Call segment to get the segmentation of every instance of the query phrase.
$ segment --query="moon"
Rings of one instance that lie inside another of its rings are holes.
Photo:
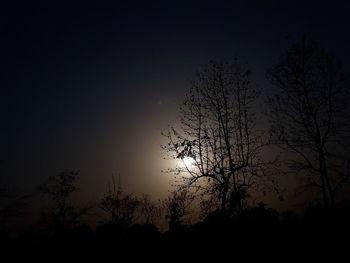
[[[186,156],[186,158],[185,156],[182,160],[186,167],[189,167],[193,165],[195,161],[194,160],[193,158],[189,157]]]

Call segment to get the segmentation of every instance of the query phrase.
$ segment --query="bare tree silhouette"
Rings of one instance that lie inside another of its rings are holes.
[[[174,191],[170,192],[170,194],[163,202],[163,207],[166,213],[165,218],[167,219],[169,226],[169,230],[175,231],[182,227],[184,222],[183,221],[184,217],[190,214],[190,208],[192,203],[194,199],[194,195],[190,192],[188,188],[184,187],[180,187],[180,188]]]
[[[71,199],[71,195],[77,190],[76,183],[79,175],[79,171],[70,171],[66,170],[54,176],[50,176],[47,183],[38,186],[38,190],[50,199],[53,203],[52,209],[48,212],[43,213],[41,220],[45,224],[49,226],[54,232],[58,233],[63,232],[70,229],[78,224],[78,218],[86,213],[86,209],[79,209],[72,204]]]
[[[113,225],[127,226],[131,225],[137,208],[140,202],[136,197],[131,194],[124,194],[122,188],[119,174],[118,185],[116,185],[114,176],[112,179],[112,186],[110,186],[108,192],[101,201],[101,205],[102,209],[110,215],[110,223],[115,224]]]
[[[334,58],[328,54],[316,43],[308,40],[304,37],[300,42],[293,45],[281,58],[278,64],[267,72],[267,76],[275,88],[275,94],[268,99],[269,109],[269,115],[271,123],[271,134],[273,141],[284,149],[295,154],[291,156],[290,167],[295,171],[299,172],[304,171],[309,185],[320,187],[325,207],[335,207],[335,193],[349,177],[349,157],[344,158],[342,149],[345,142],[344,137],[348,131],[346,116],[349,99],[348,90],[340,64]]]
[[[159,219],[160,219],[162,211],[161,210],[161,206],[155,202],[152,201],[149,195],[144,194],[141,198],[140,201],[140,213],[143,219],[145,224],[156,224]]]
[[[219,200],[219,207],[223,210],[230,210],[241,207],[248,193],[257,182],[259,178],[263,177],[266,164],[260,157],[263,141],[262,132],[257,129],[254,106],[259,94],[252,86],[250,80],[251,71],[244,68],[236,59],[233,63],[211,63],[209,67],[198,74],[188,93],[181,109],[181,124],[171,128],[162,134],[168,138],[168,144],[162,147],[169,153],[169,158],[180,160],[180,165],[168,171],[175,173],[181,181],[188,185],[196,188],[202,192],[202,196],[206,195]]]

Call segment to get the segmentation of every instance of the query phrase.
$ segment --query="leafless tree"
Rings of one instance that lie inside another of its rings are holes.
[[[110,186],[108,192],[101,201],[101,205],[102,209],[110,215],[110,220],[112,224],[115,224],[128,226],[132,223],[136,210],[139,205],[139,201],[136,197],[131,194],[126,194],[123,192],[120,180],[120,175],[119,177],[118,185],[116,185],[114,177],[112,177],[112,186]]]
[[[194,196],[187,187],[179,187],[179,188],[171,192],[167,198],[163,202],[163,207],[165,211],[165,218],[168,222],[170,230],[176,230],[180,228],[184,223],[184,217],[189,215],[191,212],[190,210],[192,202],[194,201]]]
[[[258,130],[256,123],[255,108],[255,103],[260,93],[253,88],[250,79],[251,71],[244,68],[236,59],[233,63],[211,63],[208,68],[198,73],[197,78],[192,84],[181,109],[180,125],[170,127],[168,131],[162,134],[167,137],[168,144],[163,147],[168,153],[169,157],[178,161],[179,165],[169,171],[174,172],[180,181],[199,190],[202,194],[219,200],[220,209],[226,210],[240,207],[251,189],[257,185],[258,179],[263,177],[266,163],[259,157],[264,144],[262,132]]]
[[[85,213],[85,209],[81,210],[77,209],[71,202],[71,196],[77,189],[76,184],[77,178],[78,180],[79,171],[64,171],[54,176],[50,176],[48,180],[45,184],[38,186],[38,190],[50,199],[53,203],[52,209],[48,212],[43,214],[42,221],[44,223],[54,227],[56,231],[60,231],[65,230],[77,224],[78,219],[81,215]]]
[[[305,172],[308,184],[321,188],[324,206],[332,208],[335,204],[335,194],[349,176],[349,158],[341,158],[347,156],[342,150],[346,140],[344,135],[348,134],[346,115],[349,101],[348,88],[340,65],[333,57],[327,54],[317,43],[304,39],[292,46],[280,59],[279,63],[268,71],[267,76],[275,88],[275,93],[268,99],[269,109],[269,116],[271,123],[271,135],[274,142],[289,152],[290,159],[289,163],[293,171]]]
[[[156,224],[157,220],[159,220],[161,216],[161,209],[160,205],[155,202],[151,200],[149,195],[143,195],[140,200],[140,212],[145,224]]]

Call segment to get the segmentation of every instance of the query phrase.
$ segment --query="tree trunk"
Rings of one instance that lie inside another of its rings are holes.
[[[226,210],[227,199],[228,187],[226,186],[225,185],[222,192],[221,201],[221,210],[224,211]]]
[[[328,207],[326,208],[334,208],[335,206],[334,195],[332,187],[330,181],[329,177],[328,172],[326,161],[323,151],[321,151],[320,154],[320,161],[321,167],[320,165],[321,171],[321,175],[323,179],[323,182],[322,187],[323,187],[325,192],[328,192],[327,197],[328,203]],[[328,199],[329,197],[329,201]]]

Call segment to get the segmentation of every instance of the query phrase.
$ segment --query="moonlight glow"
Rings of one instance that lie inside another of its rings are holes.
[[[187,166],[188,167],[193,165],[194,163],[194,159],[190,157],[187,157],[187,156],[182,159],[182,160],[186,167]]]

